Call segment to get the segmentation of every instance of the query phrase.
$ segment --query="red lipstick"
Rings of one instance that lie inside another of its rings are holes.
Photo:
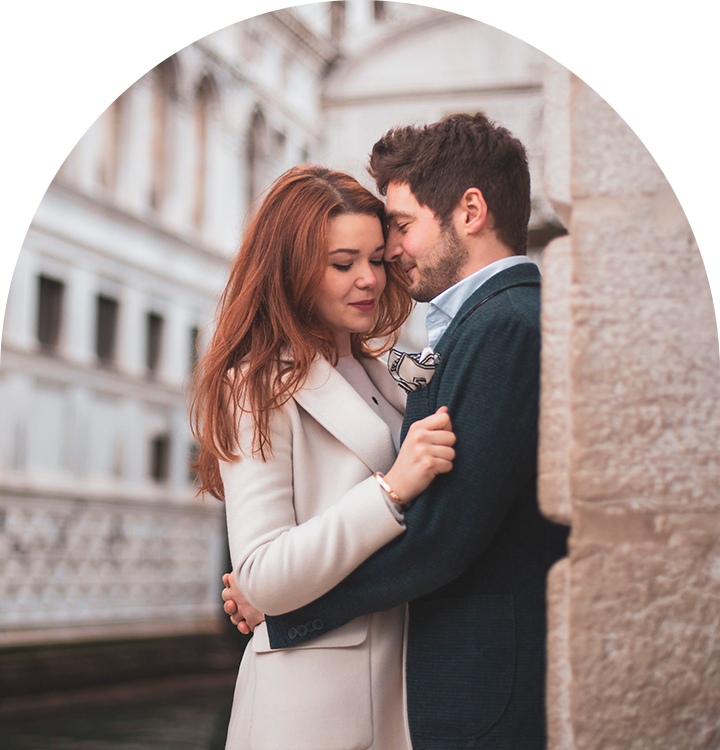
[[[350,303],[351,305],[364,312],[371,312],[375,308],[375,302],[372,298],[367,300],[362,300],[354,303]]]

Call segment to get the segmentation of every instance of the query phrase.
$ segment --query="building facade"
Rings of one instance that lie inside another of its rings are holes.
[[[210,329],[214,308],[253,201],[285,168],[308,161],[351,171],[367,183],[364,167],[371,144],[392,125],[433,121],[450,112],[484,110],[515,132],[528,146],[534,181],[532,232],[534,252],[562,229],[542,192],[543,55],[515,39],[468,18],[402,3],[351,0],[300,6],[252,18],[219,31],[174,54],[137,81],[100,116],[69,155],[39,207],[17,263],[7,309],[0,374],[0,566],[0,645],[204,632],[218,628],[220,575],[226,562],[222,504],[196,498],[189,462],[194,447],[187,420],[186,380]],[[405,329],[403,342],[411,349],[424,346],[421,309]]]
[[[90,128],[66,160],[39,207],[18,260],[8,304],[2,349],[0,452],[1,645],[214,631],[218,622],[220,577],[225,564],[223,506],[212,499],[197,500],[189,464],[193,449],[184,386],[201,347],[251,200],[279,173],[319,151],[321,78],[337,51],[333,40],[310,32],[294,13],[281,11],[229,27],[178,52],[131,86]]]

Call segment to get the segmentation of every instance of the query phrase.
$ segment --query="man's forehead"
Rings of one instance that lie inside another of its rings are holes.
[[[406,182],[404,183],[392,182],[388,184],[386,195],[386,215],[390,218],[394,218],[398,216],[410,216],[416,214],[421,207]]]

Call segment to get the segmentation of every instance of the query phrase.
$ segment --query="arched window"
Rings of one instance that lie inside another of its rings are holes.
[[[340,40],[344,34],[346,21],[346,4],[345,0],[332,0],[330,7],[331,9],[331,37],[335,40]]]
[[[196,146],[196,164],[195,197],[193,216],[195,227],[201,227],[205,218],[209,160],[208,155],[210,144],[209,132],[211,128],[212,120],[216,113],[217,103],[216,87],[210,76],[204,75],[196,91],[195,120]]]
[[[99,176],[101,185],[109,190],[114,190],[117,186],[123,134],[123,122],[125,118],[125,111],[128,105],[128,96],[125,92],[108,107],[103,116],[104,130],[103,146],[101,155],[100,172]]]
[[[266,186],[269,153],[267,124],[261,109],[257,107],[252,115],[247,143],[247,172],[248,176],[247,189],[248,206],[257,196]]]
[[[175,145],[175,104],[177,100],[177,69],[173,58],[168,58],[157,66],[154,71],[153,92],[153,110],[151,158],[152,162],[152,172],[150,194],[150,205],[157,210],[161,210],[173,177]]]

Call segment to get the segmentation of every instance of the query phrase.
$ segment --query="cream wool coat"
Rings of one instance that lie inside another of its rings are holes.
[[[241,444],[245,456],[238,462],[220,464],[225,491],[230,552],[236,581],[250,603],[266,614],[281,614],[305,605],[331,589],[365,559],[405,530],[391,511],[373,473],[388,471],[395,459],[395,450],[389,428],[326,360],[317,359],[303,388],[270,418],[273,455],[267,462],[249,457],[253,423],[246,416],[240,426]],[[410,750],[403,691],[403,644],[405,605],[383,612],[364,616],[295,648],[271,651],[264,622],[258,627],[244,654],[235,691],[226,750]],[[404,393],[390,377],[383,362],[365,358],[360,362],[380,392],[401,414],[404,410]],[[322,629],[320,620],[295,626]]]

